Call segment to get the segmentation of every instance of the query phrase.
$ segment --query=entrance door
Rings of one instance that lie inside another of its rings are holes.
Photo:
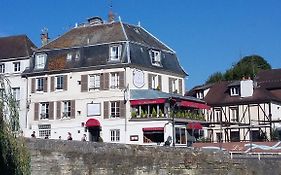
[[[100,127],[90,127],[88,128],[89,134],[89,141],[96,142],[100,141],[99,140],[100,134]]]

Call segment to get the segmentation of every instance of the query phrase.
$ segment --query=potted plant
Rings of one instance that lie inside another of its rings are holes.
[[[152,117],[155,118],[157,117],[157,113],[154,107],[152,110]]]

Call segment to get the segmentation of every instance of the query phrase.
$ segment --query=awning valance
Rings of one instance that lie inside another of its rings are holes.
[[[192,122],[187,124],[187,129],[202,129],[202,127],[201,123],[197,122]]]
[[[86,127],[99,127],[100,126],[100,122],[96,119],[88,119],[86,123]]]
[[[142,128],[143,132],[149,132],[156,131],[160,131],[164,132],[164,127],[151,127],[147,128],[143,128],[143,130]]]
[[[189,101],[181,101],[179,105],[181,106],[194,108],[203,109],[210,109],[210,106],[206,105],[207,104],[200,103]]]
[[[134,100],[130,100],[130,102],[133,107],[133,105],[137,105],[152,104],[162,104],[166,102],[166,99],[164,98],[160,98],[158,99],[142,99]]]

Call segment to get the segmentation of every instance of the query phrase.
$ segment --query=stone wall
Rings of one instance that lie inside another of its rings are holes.
[[[246,159],[242,159],[230,160],[228,154],[216,153],[199,152],[185,148],[157,147],[147,147],[135,145],[130,145],[88,142],[70,141],[35,139],[27,139],[27,144],[30,150],[31,156],[31,164],[32,174],[37,175],[112,175],[167,175],[178,174],[182,175],[187,174],[223,174],[235,175],[239,174],[243,175],[276,174],[281,174],[280,160],[260,160],[256,159],[252,160]]]

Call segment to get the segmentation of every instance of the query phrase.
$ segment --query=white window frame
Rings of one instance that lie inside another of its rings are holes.
[[[151,82],[152,80],[151,85],[152,89],[157,89],[158,87],[158,75],[152,75]]]
[[[62,90],[64,86],[64,76],[59,75],[61,76],[56,76],[55,79],[55,85],[57,86],[55,86],[57,90]]]
[[[119,78],[119,73],[115,73],[117,72],[113,73],[110,73],[110,89],[118,89],[119,87],[119,80],[120,76]]]
[[[38,69],[44,69],[45,67],[47,55],[45,54],[37,54],[35,57],[35,67],[33,68]]]
[[[40,103],[40,117],[41,121],[43,119],[49,119],[49,103],[47,102],[42,102],[44,103]]]
[[[72,59],[72,53],[68,53],[67,56],[67,61],[71,61]]]
[[[177,94],[179,90],[178,89],[178,80],[176,79],[172,79],[172,91],[173,93],[177,92]]]
[[[110,136],[111,142],[120,142],[120,129],[111,129],[110,132]]]
[[[17,106],[19,107],[20,103],[20,87],[15,87],[11,89],[13,90],[12,91],[13,97],[15,101]]]
[[[14,62],[13,64],[14,68],[14,72],[20,72],[21,68],[20,70],[20,62]]]
[[[121,56],[121,52],[122,46],[120,45],[111,45],[109,48],[109,61],[120,61]]]
[[[201,99],[205,98],[204,97],[204,92],[202,91],[197,91],[196,96],[196,98]]]
[[[45,137],[47,134],[50,138],[51,134],[51,125],[49,124],[40,124],[39,126],[38,124],[39,136],[40,137],[42,138]]]
[[[0,63],[0,73],[5,73],[5,63]]]
[[[182,144],[186,145],[187,143],[187,133],[186,128],[182,127],[175,127],[175,132],[176,138],[175,142],[176,140],[176,144],[182,145]],[[179,130],[179,134],[180,140],[177,140],[177,135],[176,131]],[[181,136],[184,135],[184,138]]]
[[[157,66],[162,66],[161,61],[161,52],[156,50],[150,50],[150,54],[151,60],[152,65]]]
[[[230,109],[230,113],[231,121],[234,122],[238,122],[238,120],[237,120],[239,115],[238,112],[238,108],[234,107],[231,107]]]
[[[36,91],[40,92],[44,90],[44,78],[42,77],[38,78],[36,78]]]
[[[221,121],[222,119],[222,110],[220,109],[215,109],[215,113],[214,111],[215,115],[215,118],[216,122],[223,122]]]
[[[93,74],[89,75],[89,80],[88,85],[89,83],[89,89],[92,90],[98,90],[100,87],[100,74]]]
[[[238,96],[240,94],[239,90],[240,91],[239,89],[241,89],[237,86],[233,86],[235,87],[230,87],[230,95],[233,96]]]
[[[62,104],[63,102],[62,109],[62,118],[70,118],[71,114],[71,101],[63,101]]]
[[[110,118],[119,118],[120,116],[120,101],[111,101],[110,104]]]

